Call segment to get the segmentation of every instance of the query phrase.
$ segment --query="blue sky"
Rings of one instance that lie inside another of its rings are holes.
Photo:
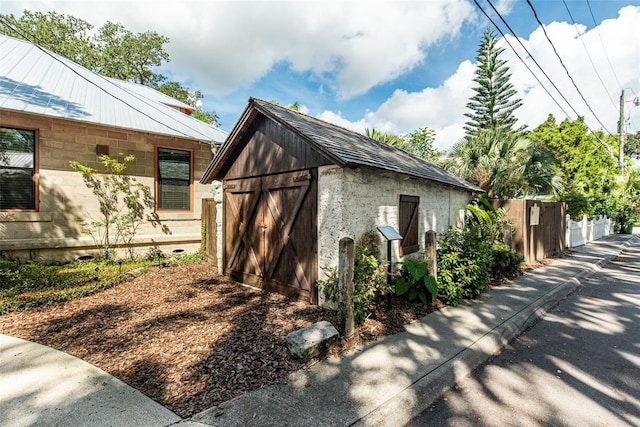
[[[476,50],[484,29],[491,25],[472,0],[390,1],[259,1],[162,1],[54,1],[2,0],[2,12],[19,15],[23,9],[46,11],[53,10],[84,19],[97,27],[108,21],[119,22],[134,32],[155,31],[170,38],[167,48],[172,60],[161,68],[161,72],[205,94],[204,109],[216,111],[225,130],[231,130],[251,95],[288,106],[297,100],[306,113],[358,131],[373,128],[400,134],[426,126],[436,130],[438,148],[447,149],[462,137],[467,102],[472,93]],[[521,123],[533,129],[551,113],[560,119],[583,114],[592,130],[603,128],[615,134],[620,93],[625,89],[627,132],[640,131],[640,107],[634,107],[633,99],[640,94],[640,0],[530,0],[552,42],[588,104],[584,103],[558,60],[526,1],[496,0],[491,1],[570,104],[565,103],[538,70],[536,74],[557,101],[553,100],[502,40],[512,73],[512,81],[524,103],[516,114]],[[487,0],[477,0],[498,21]],[[522,51],[519,43],[509,35],[510,42]],[[529,68],[537,69],[529,57]],[[578,26],[572,24],[567,8]]]

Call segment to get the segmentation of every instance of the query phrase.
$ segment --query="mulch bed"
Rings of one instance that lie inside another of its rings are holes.
[[[306,366],[289,355],[286,345],[286,334],[321,320],[331,320],[332,313],[322,308],[274,294],[242,286],[218,275],[210,263],[182,264],[152,270],[136,278],[92,295],[58,304],[0,316],[0,333],[38,342],[80,358],[115,376],[185,418],[252,390],[285,380],[288,373]],[[364,324],[357,327],[355,337],[331,349],[328,358],[385,336],[404,330],[404,325],[425,315],[433,309],[394,298],[391,312],[382,301]]]

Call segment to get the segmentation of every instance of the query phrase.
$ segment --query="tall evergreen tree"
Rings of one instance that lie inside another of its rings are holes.
[[[517,120],[512,113],[521,105],[521,99],[515,97],[516,91],[510,81],[511,74],[505,60],[499,58],[505,49],[497,46],[498,40],[493,30],[487,28],[484,33],[479,46],[476,59],[477,63],[476,76],[474,81],[479,85],[473,88],[475,95],[471,97],[467,107],[472,111],[464,114],[471,119],[465,125],[466,139],[477,136],[482,130],[489,130],[506,131],[507,134],[513,132],[513,126]]]

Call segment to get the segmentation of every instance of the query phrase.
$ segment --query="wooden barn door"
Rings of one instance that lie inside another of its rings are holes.
[[[268,176],[227,181],[225,185],[225,273],[239,281],[316,303],[315,281],[316,277],[316,183],[309,171],[301,171]]]

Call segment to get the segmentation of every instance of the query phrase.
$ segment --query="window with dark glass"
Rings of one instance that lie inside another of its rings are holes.
[[[162,148],[157,148],[157,205],[159,210],[191,210],[191,184],[192,180],[191,171],[192,155],[190,151]]]
[[[8,128],[0,127],[0,210],[36,210],[36,200],[35,131]]]
[[[419,251],[418,230],[418,226],[419,196],[400,195],[399,208],[399,232],[403,239],[400,245],[400,254],[405,255]]]

